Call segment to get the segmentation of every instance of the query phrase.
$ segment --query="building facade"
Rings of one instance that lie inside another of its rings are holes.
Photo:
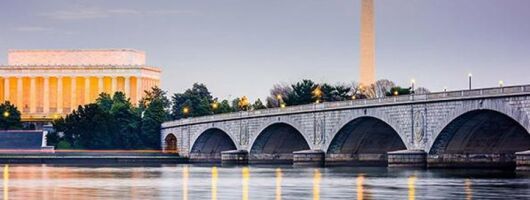
[[[112,94],[117,91],[123,92],[130,98],[132,103],[136,104],[144,96],[144,91],[160,84],[160,69],[146,65],[145,52],[129,49],[97,49],[93,50],[10,50],[8,54],[8,64],[0,67],[0,102],[9,101],[21,111],[23,121],[47,121],[69,113],[80,105],[91,103],[95,101],[101,92]]]

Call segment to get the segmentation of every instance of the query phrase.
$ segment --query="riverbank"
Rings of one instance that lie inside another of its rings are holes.
[[[0,163],[3,164],[121,164],[125,165],[132,164],[174,164],[187,163],[188,159],[180,156],[177,154],[160,153],[146,152],[60,152],[50,153],[29,152],[25,153],[0,153]]]

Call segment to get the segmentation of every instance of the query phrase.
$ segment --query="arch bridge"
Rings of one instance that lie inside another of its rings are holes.
[[[275,162],[290,163],[297,154],[292,152],[311,152],[320,154],[327,165],[356,164],[371,165],[386,165],[389,161],[390,152],[419,152],[424,155],[426,164],[431,167],[460,167],[464,166],[483,167],[495,166],[509,167],[515,165],[515,152],[530,150],[530,85],[513,86],[433,93],[422,95],[398,96],[375,99],[364,99],[340,102],[334,102],[224,114],[178,120],[167,122],[162,125],[161,136],[162,148],[167,151],[178,151],[182,156],[189,157],[191,162],[213,162],[221,160],[221,152],[231,151],[247,154],[245,158],[252,163],[270,163]]]

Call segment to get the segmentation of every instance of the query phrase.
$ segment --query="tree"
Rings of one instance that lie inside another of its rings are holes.
[[[143,142],[146,147],[152,149],[160,149],[160,141],[159,137],[161,128],[161,124],[166,121],[170,118],[169,112],[167,111],[170,105],[170,101],[166,96],[166,92],[157,87],[153,87],[151,91],[147,91],[145,96],[143,100],[141,100],[143,106],[140,108],[141,116],[141,131],[140,138]]]
[[[285,103],[285,101],[289,101],[289,96],[291,96],[292,90],[291,86],[286,84],[275,84],[271,90],[270,91],[270,96],[266,98],[266,103],[268,108],[275,108],[280,107],[282,103]]]
[[[395,87],[396,85],[395,83],[389,80],[385,79],[381,79],[381,80],[376,81],[373,87],[375,95],[376,98],[380,98],[385,97],[388,92],[390,92],[391,88]]]
[[[258,98],[254,103],[252,106],[253,109],[255,110],[266,109],[266,107],[261,100],[261,99]]]
[[[234,110],[230,105],[229,101],[227,100],[223,100],[222,102],[221,100],[221,104],[220,102],[217,110],[217,113],[221,114],[222,113],[227,113],[234,112]]]
[[[172,100],[171,115],[172,119],[180,119],[186,117],[192,117],[209,115],[214,113],[210,105],[214,102],[212,96],[204,84],[194,83],[191,89],[187,89],[184,93],[177,93],[173,95]],[[188,109],[188,113],[183,112],[184,108]]]
[[[314,83],[314,82],[310,80],[305,79],[301,81],[291,85],[292,89],[292,93],[288,94],[288,98],[284,102],[288,105],[296,105],[309,104],[315,101],[316,99],[314,98],[313,91],[315,89],[319,86]]]
[[[386,96],[390,96],[405,95],[411,94],[411,88],[404,88],[397,86],[398,87],[394,87],[388,92],[387,92]]]
[[[0,128],[4,130],[21,129],[22,127],[21,118],[21,114],[20,112],[15,105],[12,104],[8,101],[6,101],[2,104],[0,104]]]
[[[238,102],[238,106],[239,110],[244,111],[248,111],[251,107],[250,102],[247,96],[243,96],[243,98],[242,96]]]
[[[322,95],[322,100],[325,102],[342,101],[346,100],[351,99],[351,95],[350,92],[351,88],[348,86],[344,84],[338,84],[334,86],[333,86],[329,84],[325,83],[321,85]]]
[[[141,112],[137,109],[133,107],[128,98],[126,98],[125,94],[121,92],[117,92],[113,95],[110,110],[108,110],[113,118],[114,123],[113,130],[117,134],[114,134],[113,143],[115,146],[121,149],[126,149],[145,148],[143,142],[139,136],[141,131]]]

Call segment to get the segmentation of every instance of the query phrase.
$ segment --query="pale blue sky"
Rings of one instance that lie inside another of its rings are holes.
[[[306,78],[321,82],[350,82],[358,79],[360,0],[192,0],[142,1],[138,0],[40,1],[1,0],[0,5],[0,63],[6,64],[7,49],[132,48],[146,51],[148,64],[161,67],[163,71],[162,87],[171,93],[179,92],[197,82],[206,83],[214,95],[224,98],[247,95],[252,99],[266,97],[273,84],[281,82],[291,82]],[[461,89],[467,87],[467,73],[473,73],[475,87],[495,87],[500,79],[508,85],[530,83],[530,0],[376,0],[376,54],[377,78],[387,78],[406,86],[411,78],[415,78],[418,84],[434,91],[442,90],[445,85],[450,89]]]

